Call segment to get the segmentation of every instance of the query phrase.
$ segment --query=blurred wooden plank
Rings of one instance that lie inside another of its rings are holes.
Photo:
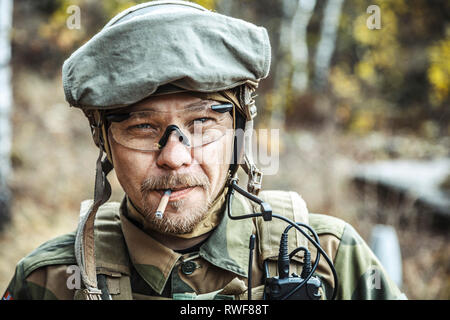
[[[391,190],[404,193],[416,199],[435,213],[447,219],[450,219],[450,195],[448,191],[442,189],[441,185],[446,178],[450,175],[450,158],[441,158],[430,160],[397,160],[383,161],[361,165],[356,168],[353,174],[353,179],[375,185],[379,185]]]

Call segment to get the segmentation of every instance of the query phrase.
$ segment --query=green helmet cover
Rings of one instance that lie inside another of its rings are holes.
[[[63,85],[66,99],[70,105],[84,110],[120,108],[133,104],[155,93],[160,87],[168,84],[183,91],[216,92],[236,87],[246,83],[257,83],[267,76],[270,68],[271,52],[267,30],[245,21],[222,15],[185,1],[155,1],[133,7],[113,18],[102,30],[76,51],[64,62],[62,72]]]

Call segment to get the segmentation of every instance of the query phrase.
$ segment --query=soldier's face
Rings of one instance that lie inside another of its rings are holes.
[[[213,142],[201,145],[190,142],[190,148],[181,142],[179,136],[173,132],[164,147],[159,150],[143,151],[131,148],[124,143],[119,143],[114,139],[110,128],[108,135],[116,175],[122,187],[133,203],[146,216],[146,220],[155,230],[177,234],[190,233],[204,217],[212,203],[224,186],[231,157],[233,136],[232,132],[233,122],[231,115],[228,113],[221,115],[220,124],[228,129],[225,134]],[[145,100],[126,111],[147,113],[156,115],[151,118],[151,124],[138,124],[139,131],[144,128],[158,129],[154,139],[158,140],[162,132],[170,125],[177,125],[188,137],[191,123],[202,124],[209,120],[205,117],[200,117],[202,105],[209,113],[212,103],[186,93],[180,93],[153,97]],[[154,214],[161,200],[164,190],[169,188],[173,190],[162,219],[157,218]]]

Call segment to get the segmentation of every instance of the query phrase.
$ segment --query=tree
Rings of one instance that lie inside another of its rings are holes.
[[[291,53],[293,64],[293,71],[291,81],[292,90],[294,94],[298,95],[303,93],[308,87],[309,78],[308,69],[308,63],[309,57],[307,39],[307,28],[315,7],[316,5],[316,0],[299,0],[298,8],[292,20],[291,33],[292,38],[291,41]]]
[[[285,112],[288,102],[287,97],[289,92],[288,87],[289,87],[292,65],[291,52],[292,54],[293,25],[294,17],[298,9],[299,5],[298,1],[286,0],[281,0],[281,6],[282,6],[279,31],[279,43],[277,55],[276,70],[274,78],[274,85],[276,100],[275,107],[272,109],[270,121],[270,126],[273,128],[280,128],[284,127],[285,121]]]
[[[335,145],[332,141],[336,135],[335,109],[334,105],[326,93],[328,88],[328,79],[331,61],[336,46],[337,32],[341,15],[344,0],[328,0],[325,6],[321,26],[320,39],[316,49],[313,90],[314,88],[316,96],[315,105],[316,110],[321,109],[325,116],[325,124],[323,130],[324,134],[328,137],[329,144],[323,147],[322,153],[323,159],[322,182],[323,202],[326,209],[333,207],[334,200],[334,195],[331,191],[331,184],[335,182],[333,166],[336,152]]]
[[[320,40],[317,46],[315,61],[315,70],[314,85],[316,90],[323,90],[327,84],[329,71],[332,55],[333,55],[336,43],[337,33],[338,26],[344,0],[328,0],[324,9],[324,17],[322,21]]]
[[[10,202],[11,196],[8,185],[8,180],[11,170],[10,154],[11,146],[11,133],[10,116],[12,104],[11,76],[11,72],[9,64],[11,59],[10,30],[11,32],[13,0],[1,0],[0,3],[0,228],[10,218]]]

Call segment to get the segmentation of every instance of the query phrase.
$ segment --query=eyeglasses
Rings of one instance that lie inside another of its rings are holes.
[[[232,118],[230,112],[232,109],[232,104],[217,104],[219,105],[196,107],[198,108],[181,109],[170,112],[165,112],[149,110],[139,111],[128,113],[118,113],[107,115],[106,119],[109,125],[109,132],[115,142],[128,148],[143,151],[155,151],[160,150],[165,146],[169,139],[173,139],[174,136],[183,144],[188,148],[193,148],[200,147],[218,140],[225,135],[227,129],[232,129]]]

